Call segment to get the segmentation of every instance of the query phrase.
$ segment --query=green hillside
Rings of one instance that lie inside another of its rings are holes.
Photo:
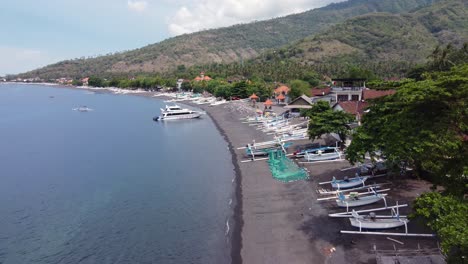
[[[262,58],[271,59],[289,59],[306,64],[315,64],[327,62],[355,63],[401,61],[416,63],[424,62],[437,45],[449,43],[460,45],[468,41],[468,2],[463,0],[446,0],[406,14],[374,13],[351,18],[320,33],[301,40],[275,51],[270,51]]]
[[[168,39],[159,43],[147,46],[139,49],[112,55],[89,59],[70,60],[61,62],[20,75],[22,77],[33,77],[38,76],[43,78],[78,77],[100,74],[139,72],[159,72],[172,70],[181,65],[188,67],[194,65],[200,65],[212,63],[227,63],[254,58],[266,50],[280,47],[299,40],[328,28],[347,19],[361,15],[376,12],[403,13],[430,5],[438,0],[349,0],[349,1],[297,14],[275,19],[188,34]]]

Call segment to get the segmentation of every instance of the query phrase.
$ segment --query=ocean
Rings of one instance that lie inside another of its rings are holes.
[[[165,104],[159,100],[145,97],[113,94],[39,85],[0,84],[0,185],[0,264],[46,263],[230,263],[230,220],[232,216],[231,199],[234,192],[233,182],[235,174],[228,146],[208,115],[196,120],[157,122],[151,120]],[[83,104],[94,110],[88,113],[71,110]]]

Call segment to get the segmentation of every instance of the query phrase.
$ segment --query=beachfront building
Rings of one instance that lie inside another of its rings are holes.
[[[360,125],[363,116],[367,110],[368,104],[367,102],[359,101],[339,101],[341,102],[337,102],[333,107],[333,110],[338,111],[343,111],[353,115],[355,118],[358,125]]]
[[[313,88],[311,89],[311,93],[312,97],[310,98],[313,103],[317,102],[318,101],[326,101],[331,104],[334,102],[335,102],[335,96],[332,92],[332,88],[328,86],[327,87],[319,88],[320,87]]]
[[[306,96],[307,95],[303,95],[299,97],[298,97],[290,103],[284,107],[284,108],[289,110],[293,117],[294,116],[299,116],[300,114],[301,109],[308,109],[312,108],[313,102],[310,97]]]
[[[82,79],[81,80],[83,86],[88,86],[89,84],[89,77],[87,77]]]
[[[345,79],[333,79],[332,82],[331,92],[335,95],[334,102],[351,101],[362,101],[362,91],[366,88],[365,85],[366,79],[361,79],[347,78]]]

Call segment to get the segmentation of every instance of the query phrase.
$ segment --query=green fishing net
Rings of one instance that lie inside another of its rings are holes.
[[[285,156],[284,152],[280,150],[269,150],[269,156],[268,163],[274,179],[284,182],[289,182],[293,181],[304,180],[308,178],[308,173],[302,168],[301,168],[295,163],[291,160]]]

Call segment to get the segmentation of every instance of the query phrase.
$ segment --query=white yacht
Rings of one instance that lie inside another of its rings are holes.
[[[165,109],[161,109],[161,116],[154,117],[153,119],[154,121],[165,120],[170,120],[189,119],[198,118],[200,117],[202,113],[200,112],[188,109],[183,109],[177,105],[169,106],[168,107],[167,104]]]

